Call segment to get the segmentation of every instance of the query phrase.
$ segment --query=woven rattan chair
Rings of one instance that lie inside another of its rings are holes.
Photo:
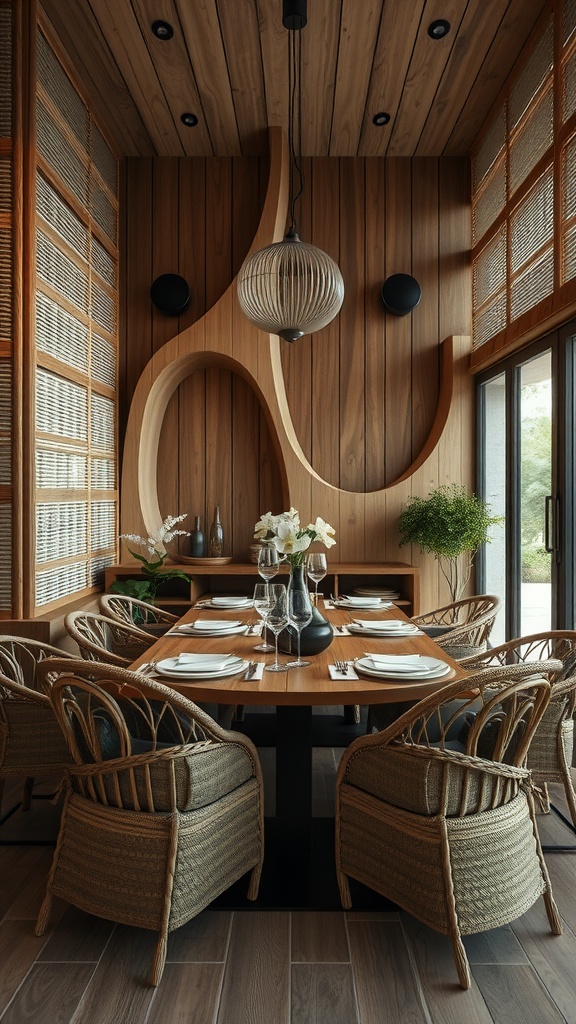
[[[523,663],[550,658],[561,660],[561,669],[553,676],[551,699],[530,746],[527,764],[532,771],[535,781],[542,786],[545,796],[545,808],[549,810],[550,804],[547,783],[552,782],[562,783],[572,820],[576,827],[576,797],[571,772],[574,750],[574,722],[576,703],[576,631],[548,631],[515,639],[473,658],[462,660],[462,666],[474,671],[510,662]]]
[[[79,647],[82,658],[102,662],[120,667],[127,667],[148,650],[156,638],[134,626],[93,612],[76,611],[65,616],[64,623],[66,630]]]
[[[168,933],[191,920],[240,877],[250,871],[248,898],[257,898],[263,853],[263,793],[259,757],[250,739],[224,730],[187,698],[137,673],[102,665],[63,661],[46,663],[45,671],[58,674],[50,689],[53,707],[67,739],[74,763],[70,769],[58,840],[36,929],[38,936],[47,928],[53,896],[61,897],[84,911],[115,922],[152,929],[159,933],[150,981],[158,985],[163,972]]]
[[[477,595],[457,601],[438,609],[413,617],[412,621],[433,637],[440,647],[456,660],[475,655],[486,650],[488,638],[501,605],[501,600],[493,595]]]
[[[504,668],[487,671],[453,683],[418,703],[388,729],[356,740],[342,757],[337,780],[336,833],[336,865],[343,907],[352,907],[348,878],[353,878],[384,895],[434,929],[451,937],[461,987],[470,987],[469,967],[461,936],[499,927],[521,916],[543,894],[552,931],[559,935],[561,927],[538,837],[530,777],[524,765],[529,744],[547,705],[551,688],[546,675],[534,677],[533,670],[524,665],[525,678],[509,682]],[[448,719],[442,711],[448,703],[454,710]]]
[[[151,604],[125,595],[113,594],[103,594],[99,600],[100,613],[109,618],[134,626],[156,638],[165,632],[178,621],[178,617]]]
[[[64,652],[48,644],[20,637],[0,636],[0,810],[6,777],[25,777],[23,797],[21,803],[22,810],[29,810],[35,778],[58,775],[65,771],[71,760],[67,745],[48,698],[38,687],[37,666],[43,659],[55,656],[65,658]]]

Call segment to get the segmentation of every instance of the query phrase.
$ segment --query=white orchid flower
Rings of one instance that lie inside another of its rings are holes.
[[[308,532],[315,535],[314,539],[318,540],[328,548],[329,548],[337,542],[333,539],[335,532],[334,528],[325,522],[321,517],[317,517],[315,523],[310,525],[306,528]]]

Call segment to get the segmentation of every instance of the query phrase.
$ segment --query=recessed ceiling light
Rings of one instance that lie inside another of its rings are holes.
[[[450,22],[444,19],[437,19],[431,23],[428,29],[428,33],[431,38],[437,40],[445,37],[450,30]]]
[[[188,127],[195,127],[198,123],[198,117],[194,114],[190,112],[186,112],[181,115],[181,122]]]
[[[379,112],[373,116],[373,123],[378,127],[384,126],[390,122],[390,114],[387,112]]]
[[[155,20],[152,25],[152,31],[157,38],[163,41],[166,41],[172,38],[174,33],[173,27],[167,22],[162,20]]]

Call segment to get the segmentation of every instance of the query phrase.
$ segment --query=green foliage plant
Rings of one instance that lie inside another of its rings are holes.
[[[453,484],[440,486],[431,491],[426,498],[412,496],[402,511],[398,521],[401,545],[417,544],[422,552],[428,552],[434,555],[448,584],[452,602],[459,600],[470,578],[474,557],[480,546],[490,540],[488,535],[490,527],[502,521],[502,517],[492,517],[490,505],[461,485]]]
[[[122,534],[121,538],[144,547],[151,557],[147,557],[129,548],[130,554],[141,563],[141,579],[116,580],[111,587],[111,592],[118,593],[153,604],[159,587],[169,580],[177,578],[190,582],[190,577],[180,570],[163,568],[168,552],[164,546],[178,536],[189,536],[187,531],[175,530],[174,526],[186,518],[185,514],[177,517],[168,516],[156,532],[147,538],[132,534]]]

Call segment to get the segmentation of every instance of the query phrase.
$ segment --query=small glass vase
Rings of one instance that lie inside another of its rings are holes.
[[[312,618],[309,624],[302,629],[300,639],[300,653],[307,656],[319,654],[330,646],[334,635],[334,631],[330,623],[320,613],[317,607],[312,605]],[[279,634],[278,647],[283,653],[296,655],[298,648],[298,639],[297,632],[294,627],[289,626]],[[291,567],[288,589],[297,587],[307,591],[307,581],[304,565]]]

